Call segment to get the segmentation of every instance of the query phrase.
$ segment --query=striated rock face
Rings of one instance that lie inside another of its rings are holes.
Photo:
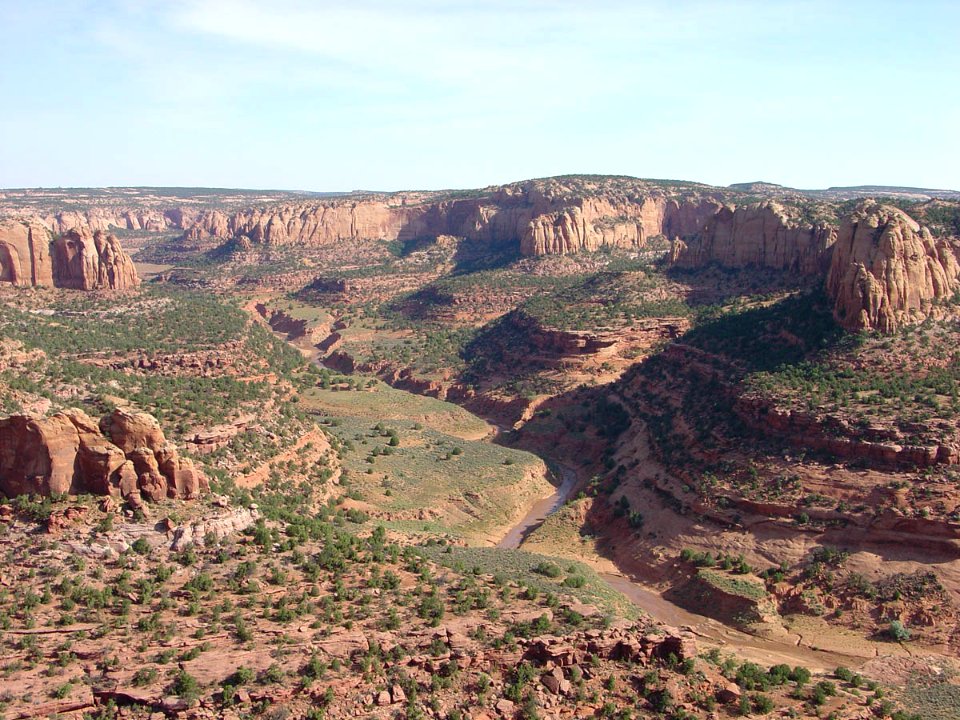
[[[681,237],[695,233],[723,207],[717,200],[692,198],[671,199],[661,195],[652,194],[646,197],[587,197],[574,200],[558,210],[540,207],[535,203],[531,218],[519,234],[521,254],[527,255],[562,254],[596,250],[602,247],[641,248],[654,236]]]
[[[824,450],[839,458],[864,461],[873,466],[888,467],[900,465],[923,468],[939,464],[957,464],[960,460],[960,447],[945,439],[938,444],[922,445],[908,444],[899,432],[884,431],[885,437],[879,437],[877,432],[870,434],[861,427],[856,427],[835,417],[823,416],[815,412],[777,408],[761,397],[739,396],[734,403],[733,410],[747,426],[762,434],[780,436],[797,447]]]
[[[414,193],[344,199],[243,210],[230,215],[215,210],[202,213],[184,235],[185,242],[213,247],[228,239],[244,237],[261,244],[329,244],[346,239],[399,240],[447,235],[483,242],[517,242],[523,255],[561,254],[592,250],[605,246],[642,247],[649,238],[659,235],[680,236],[696,233],[722,206],[718,200],[691,194],[673,199],[663,190],[638,180],[634,185],[593,188],[587,191],[554,180],[546,183],[530,182],[489,189],[471,197],[450,199],[439,194]]]
[[[866,201],[845,220],[840,229],[827,280],[827,291],[834,301],[834,315],[839,323],[850,330],[873,329],[890,334],[905,325],[921,321],[930,315],[936,301],[949,297],[960,287],[960,268],[958,247],[947,240],[933,238],[929,230],[921,226],[899,209]]]
[[[523,256],[576,253],[606,247],[643,248],[651,238],[661,236],[675,241],[673,259],[676,264],[691,267],[713,262],[736,267],[751,265],[794,271],[810,275],[825,272],[829,258],[828,250],[836,238],[835,228],[803,221],[791,215],[783,205],[770,201],[739,206],[723,203],[720,194],[702,189],[670,189],[643,181],[576,182],[554,179],[490,188],[468,197],[454,198],[437,193],[405,193],[334,199],[293,205],[276,205],[242,210],[231,215],[218,210],[202,212],[184,234],[184,241],[199,247],[215,247],[228,240],[246,238],[257,244],[328,244],[348,239],[375,240],[401,240],[448,235],[488,243],[517,243]]]
[[[75,229],[68,231],[53,242],[48,230],[37,221],[7,221],[0,224],[0,282],[8,282],[16,286],[52,286],[88,290],[135,288],[140,282],[133,263],[115,236]]]
[[[0,223],[0,282],[9,282],[16,286],[53,286],[53,267],[50,255],[50,232],[38,222],[31,221],[25,222],[8,221]]]
[[[118,409],[98,423],[81,410],[69,409],[50,417],[12,416],[0,421],[0,492],[8,496],[27,494],[46,495],[85,492],[118,496],[128,499],[194,498],[207,488],[206,478],[189,459],[181,458],[172,444],[167,442],[156,420],[148,414]]]
[[[107,232],[112,228],[156,232],[182,228],[185,224],[193,221],[197,211],[174,208],[164,210],[143,208],[106,208],[94,207],[89,209],[64,211],[43,217],[43,224],[59,235],[77,227],[92,233],[98,231]]]
[[[426,207],[409,208],[390,204],[383,200],[331,201],[314,204],[272,206],[267,208],[247,209],[228,215],[216,209],[202,213],[184,235],[189,241],[222,240],[234,238],[249,238],[252,242],[279,245],[294,243],[313,244],[328,244],[351,238],[392,240],[402,237],[415,237]]]
[[[751,266],[790,271],[806,275],[815,275],[826,271],[829,250],[836,240],[836,229],[824,225],[804,223],[790,217],[783,207],[773,201],[737,207],[730,205],[723,207],[711,217],[696,235],[685,240],[675,240],[671,252],[672,263],[681,267],[698,267],[714,262],[724,266],[738,268]]]
[[[140,281],[132,260],[123,250],[117,238],[99,231],[92,233],[74,229],[67,232],[54,241],[52,249],[54,284],[60,287],[88,290],[98,290],[103,289],[120,290],[138,286]]]

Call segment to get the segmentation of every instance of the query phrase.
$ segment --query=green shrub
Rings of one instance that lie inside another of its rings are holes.
[[[904,642],[911,639],[911,632],[906,628],[902,622],[898,620],[894,620],[890,624],[887,630],[887,634],[895,641],[900,642]]]

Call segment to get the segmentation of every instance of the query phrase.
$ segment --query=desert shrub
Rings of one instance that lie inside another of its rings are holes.
[[[904,642],[911,639],[911,632],[906,628],[902,622],[898,620],[894,620],[890,624],[887,630],[887,635],[896,642]]]

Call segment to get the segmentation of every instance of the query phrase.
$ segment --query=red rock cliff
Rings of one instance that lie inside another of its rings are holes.
[[[794,218],[779,204],[768,201],[742,206],[726,205],[719,209],[694,236],[684,240],[675,240],[671,253],[672,263],[682,267],[699,267],[711,263],[738,268],[752,266],[791,271],[806,275],[816,275],[825,271],[829,257],[828,251],[836,239],[836,230],[823,224],[809,224]]]
[[[44,216],[41,222],[55,233],[61,234],[73,229],[78,228],[94,232],[108,232],[113,228],[128,230],[159,232],[175,229],[183,229],[184,223],[191,224],[196,214],[194,210],[173,208],[165,210],[140,208],[105,208],[95,207],[83,210],[70,210]]]
[[[50,232],[37,221],[26,222],[8,221],[0,223],[0,282],[8,282],[18,286],[53,286],[53,269],[50,253]]]
[[[132,261],[122,248],[116,237],[98,231],[93,233],[85,230],[70,230],[52,242],[49,231],[38,221],[7,221],[0,223],[0,282],[7,282],[17,286],[52,286],[88,290],[111,289],[124,289],[138,286],[140,281]]]
[[[141,283],[132,260],[124,251],[116,237],[97,231],[91,234],[87,231],[74,229],[65,233],[53,242],[52,251],[54,284],[59,287],[87,290],[109,289],[120,290],[137,286]]]
[[[13,416],[0,420],[0,492],[10,497],[22,494],[46,495],[85,492],[157,500],[167,497],[193,498],[207,487],[206,477],[187,459],[181,458],[172,444],[167,442],[157,421],[149,414],[118,409],[98,423],[81,410],[69,409],[49,417]]]
[[[951,297],[960,287],[960,248],[955,241],[933,237],[928,229],[920,225],[898,208],[866,201],[845,219],[840,229],[827,280],[827,292],[834,299],[834,316],[843,326],[851,330],[872,329],[890,333],[905,325],[922,321],[933,312],[937,301]]]
[[[467,197],[453,197],[439,193],[405,193],[334,199],[293,205],[277,205],[243,210],[229,215],[219,211],[203,212],[184,234],[186,242],[213,245],[232,238],[247,237],[256,242],[271,244],[328,244],[345,239],[390,240],[449,235],[483,242],[517,242],[523,255],[562,254],[596,249],[603,246],[642,247],[650,236],[683,236],[697,232],[722,206],[718,200],[691,191],[679,195],[642,181],[575,183],[553,178],[488,189]]]

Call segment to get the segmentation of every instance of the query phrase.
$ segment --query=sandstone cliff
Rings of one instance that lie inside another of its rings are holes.
[[[815,275],[826,271],[829,249],[836,240],[836,230],[824,224],[805,223],[793,217],[778,203],[769,201],[743,206],[726,205],[718,210],[695,235],[685,240],[675,240],[671,252],[671,261],[679,267],[699,267],[712,263],[738,268],[751,266],[790,271],[806,275]]]
[[[642,247],[649,238],[657,235],[684,236],[697,232],[722,206],[718,199],[693,191],[676,192],[642,181],[605,179],[586,183],[554,179],[490,188],[464,198],[442,193],[404,193],[343,198],[292,205],[277,205],[241,210],[230,215],[218,210],[203,212],[184,234],[184,240],[198,247],[213,247],[227,240],[245,237],[260,244],[329,244],[346,239],[399,240],[446,235],[489,243],[516,242],[523,255],[559,254],[593,250],[603,247]]]
[[[166,210],[139,208],[107,208],[93,207],[88,209],[63,211],[43,216],[42,223],[56,234],[61,234],[73,229],[87,230],[92,233],[97,231],[108,232],[114,228],[129,230],[157,232],[180,229],[194,220],[196,212],[189,209],[170,208]]]
[[[26,221],[9,221],[0,223],[0,282],[8,282],[18,286],[53,286],[87,290],[135,288],[140,282],[133,263],[115,236],[85,230],[71,229],[52,242],[48,231],[38,220]]]
[[[96,230],[92,235],[87,231],[72,229],[53,242],[53,266],[54,284],[61,287],[88,290],[106,289],[119,290],[138,286],[140,281],[132,260],[123,250],[117,238]]]
[[[49,417],[16,415],[0,420],[0,492],[10,497],[23,494],[47,495],[86,492],[122,497],[135,503],[144,498],[156,501],[165,497],[193,498],[208,487],[206,479],[190,460],[179,457],[175,447],[167,441],[156,419],[148,414],[118,409],[98,423],[81,410],[69,409]]]
[[[37,221],[21,222],[8,221],[0,223],[0,282],[8,282],[18,286],[53,286],[53,266],[50,253],[50,232]]]
[[[960,247],[945,239],[935,239],[928,230],[897,208],[867,201],[842,222],[827,280],[827,290],[834,302],[834,314],[839,323],[850,330],[873,329],[890,333],[907,324],[921,321],[930,315],[936,302],[952,296],[960,286]]]

